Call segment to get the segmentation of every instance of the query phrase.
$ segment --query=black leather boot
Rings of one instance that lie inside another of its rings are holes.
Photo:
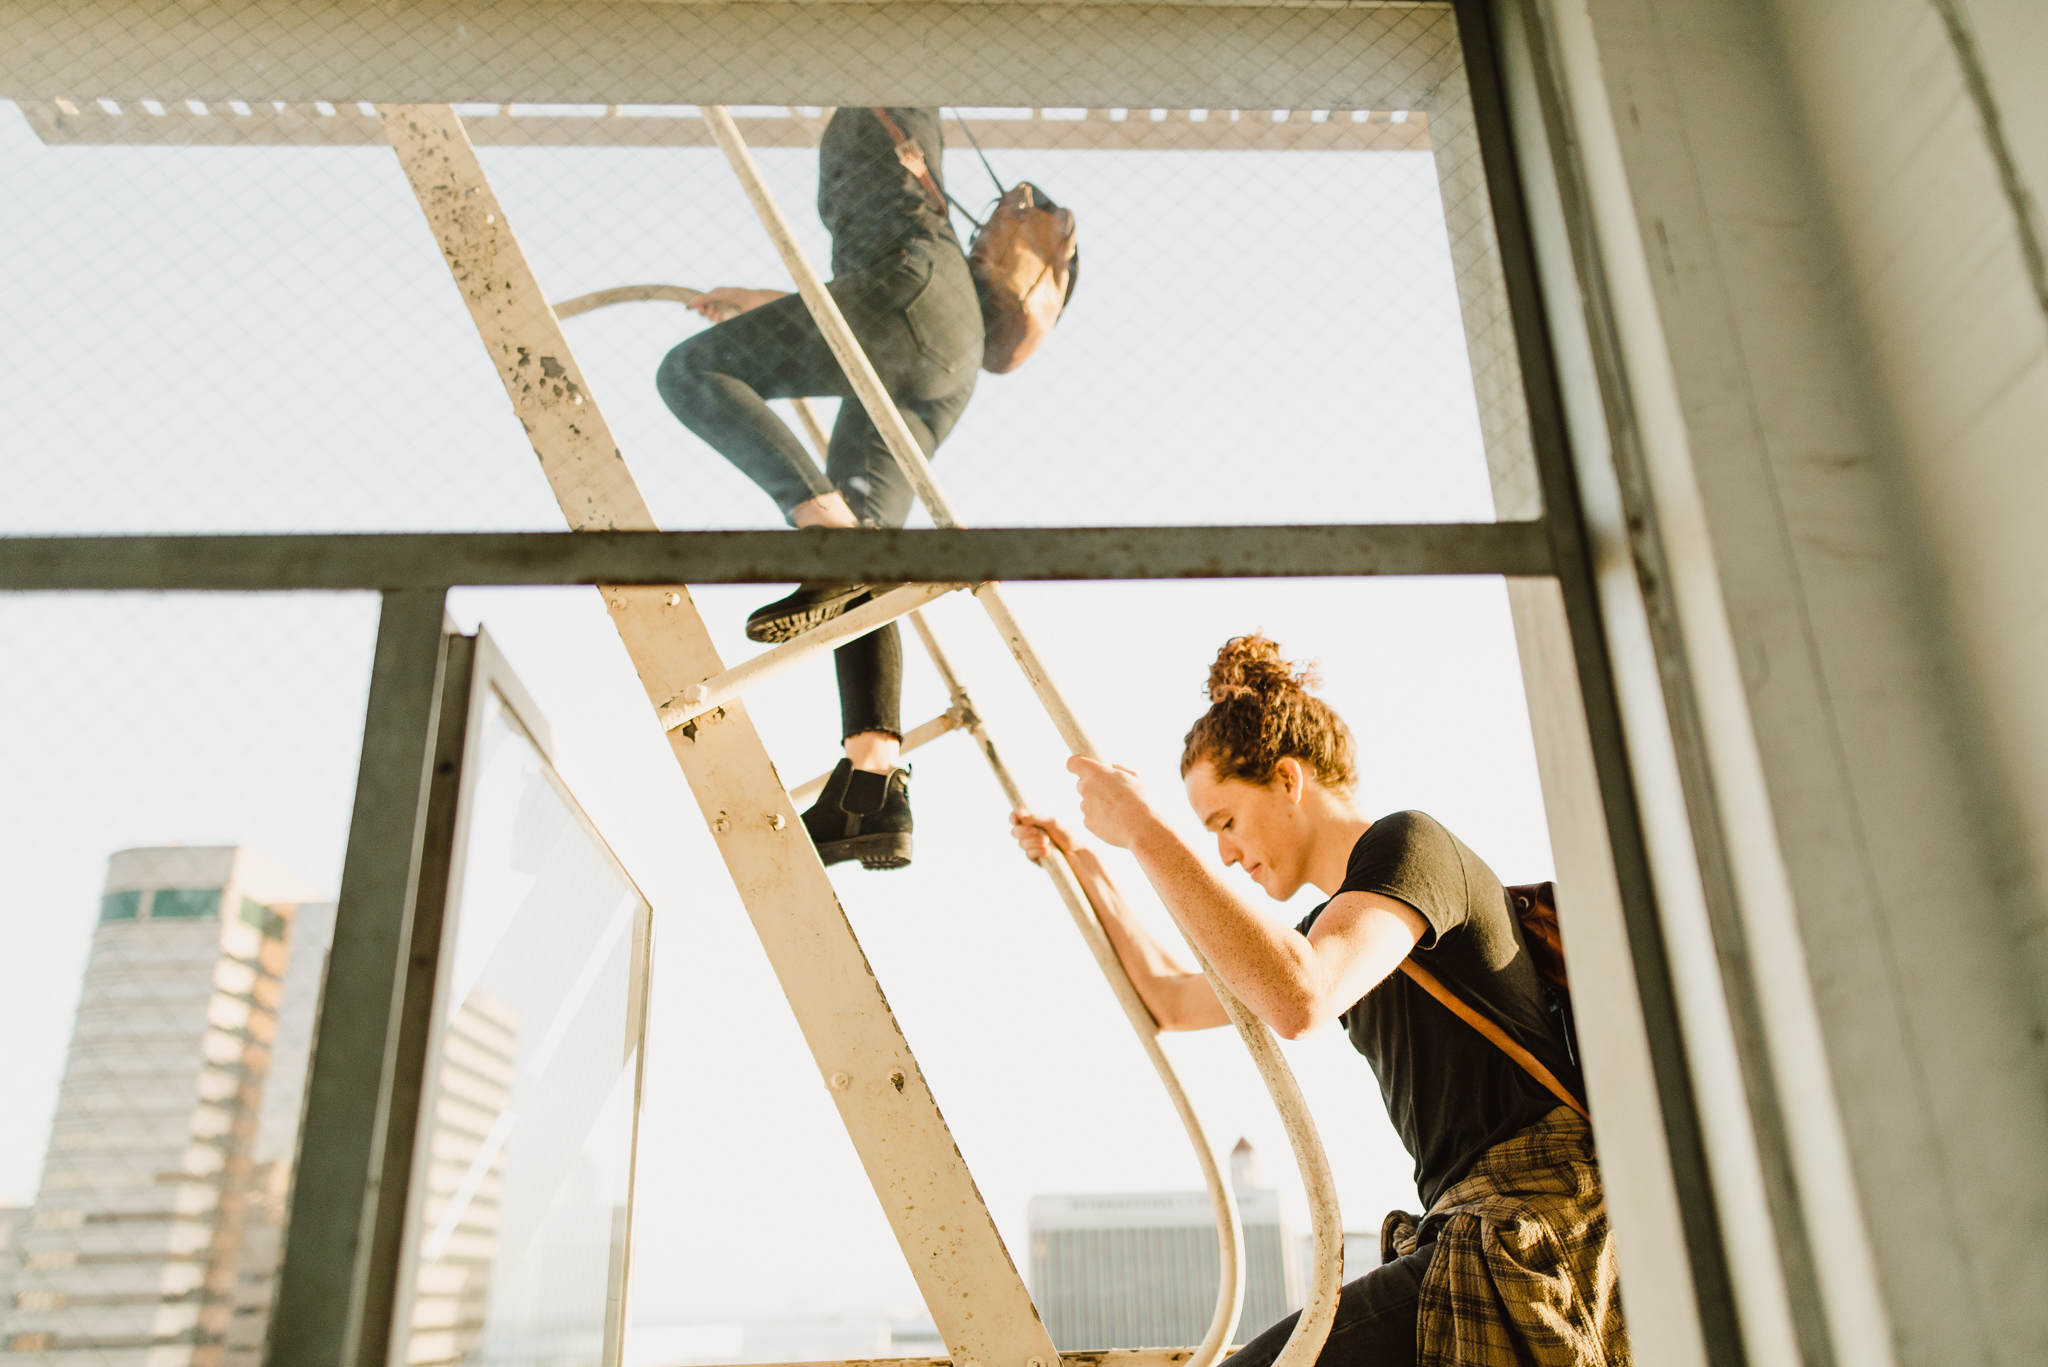
[[[746,627],[747,638],[756,642],[781,643],[834,619],[867,598],[869,587],[862,584],[803,584],[790,596],[759,608],[749,616]]]
[[[885,775],[852,768],[851,760],[841,759],[816,802],[801,818],[825,865],[856,859],[868,869],[898,869],[911,863],[913,824],[907,790],[909,771],[900,767]]]

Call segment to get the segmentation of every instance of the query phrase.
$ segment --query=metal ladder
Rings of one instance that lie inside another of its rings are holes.
[[[797,817],[796,804],[823,785],[822,777],[785,792],[744,706],[745,690],[801,660],[907,615],[950,693],[949,711],[905,735],[905,751],[957,728],[972,734],[1013,808],[1028,805],[918,607],[963,588],[981,603],[1073,754],[1097,755],[995,585],[907,584],[738,666],[725,668],[685,587],[606,586],[601,591],[884,1209],[955,1367],[1055,1367],[1058,1357]],[[559,319],[617,302],[695,297],[681,286],[626,286],[549,306],[451,105],[381,106],[382,123],[572,530],[656,530],[655,524],[577,367]],[[1190,940],[1189,945],[1245,1043],[1282,1118],[1310,1201],[1315,1256],[1306,1305],[1275,1367],[1308,1367],[1328,1337],[1342,1279],[1342,1230],[1332,1176],[1307,1106],[1271,1032],[1235,999]],[[1243,1307],[1245,1246],[1233,1192],[1157,1037],[1158,1032],[1063,856],[1042,861],[1172,1100],[1199,1160],[1215,1213],[1222,1273],[1212,1324],[1185,1367],[1210,1367],[1226,1352]],[[938,527],[962,526],[885,389],[789,227],[724,106],[701,110],[861,402]],[[826,437],[808,403],[797,401],[798,415],[822,454]],[[1117,1355],[1180,1363],[1184,1350]]]

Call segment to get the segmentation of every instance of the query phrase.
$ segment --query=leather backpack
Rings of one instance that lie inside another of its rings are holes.
[[[981,295],[986,336],[983,369],[999,375],[1017,369],[1041,346],[1059,320],[1072,289],[1079,250],[1073,211],[1057,206],[1031,182],[1021,182],[1004,193],[985,224],[974,235],[967,255]]]
[[[977,224],[967,256],[981,300],[985,332],[983,369],[996,375],[1014,371],[1035,353],[1060,319],[1078,273],[1078,241],[1074,214],[1056,204],[1031,182],[1021,182],[1004,192],[985,223]],[[948,198],[931,177],[922,149],[904,133],[885,107],[873,107],[873,112],[894,143],[898,160],[913,174],[936,209],[944,214]]]

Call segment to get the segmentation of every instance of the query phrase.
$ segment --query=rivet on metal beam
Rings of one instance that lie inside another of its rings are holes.
[[[772,830],[780,831],[786,827],[786,817],[779,812],[768,813],[768,824]]]
[[[829,1077],[830,1085],[836,1090],[845,1090],[850,1084],[850,1076],[844,1072],[835,1072]]]

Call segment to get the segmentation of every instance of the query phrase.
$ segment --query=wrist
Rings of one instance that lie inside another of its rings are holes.
[[[1142,817],[1132,823],[1124,846],[1128,851],[1142,860],[1173,849],[1181,848],[1183,844],[1177,834],[1157,812],[1148,809]]]

